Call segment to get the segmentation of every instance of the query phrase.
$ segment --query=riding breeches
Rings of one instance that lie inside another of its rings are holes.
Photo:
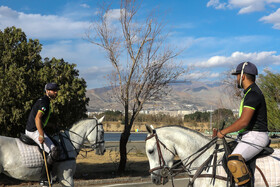
[[[44,141],[43,145],[44,149],[45,152],[50,153],[50,149],[51,151],[55,146],[49,137],[44,133]],[[32,132],[25,130],[25,134],[34,140],[41,148],[42,150],[42,146],[40,142],[39,141],[39,134],[38,130],[37,130],[33,132]]]
[[[241,141],[238,141],[237,139],[238,144],[237,145],[231,154],[241,154],[245,161],[247,161],[251,159],[263,150],[262,147],[266,147],[268,145],[269,141],[269,137],[267,132],[249,131],[249,132],[243,135],[242,134]]]

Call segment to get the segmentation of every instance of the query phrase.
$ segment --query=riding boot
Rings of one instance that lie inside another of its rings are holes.
[[[48,174],[51,179],[51,173],[54,162],[58,160],[59,158],[59,149],[57,147],[53,147],[55,148],[52,148],[50,152],[47,156],[47,160]],[[48,180],[46,170],[45,163],[42,168],[40,180],[40,185],[43,186],[48,186]]]
[[[40,181],[40,185],[43,187],[48,187],[49,186],[48,181],[46,169],[45,164],[43,164],[41,172]],[[48,165],[48,171],[50,175],[50,169],[49,171],[50,167]]]

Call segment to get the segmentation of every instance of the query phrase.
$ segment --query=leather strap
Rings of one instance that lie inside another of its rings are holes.
[[[266,187],[269,187],[269,185],[265,176],[259,167],[256,165],[256,167],[260,173],[265,183]]]

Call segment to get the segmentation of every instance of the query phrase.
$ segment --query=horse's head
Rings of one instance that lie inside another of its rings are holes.
[[[162,136],[161,135],[163,134],[158,134],[155,129],[151,126],[146,125],[147,130],[149,133],[146,139],[146,154],[148,158],[150,167],[151,178],[153,183],[158,185],[162,184],[166,184],[168,181],[169,168],[172,167],[175,154],[174,152],[175,152],[174,148],[171,149],[170,141],[168,141]]]
[[[104,118],[104,115],[102,118],[98,120],[96,118],[96,124],[88,131],[90,131],[87,136],[87,140],[90,144],[92,148],[96,150],[96,154],[101,155],[103,155],[105,152],[106,151],[105,146],[104,135],[104,131],[102,122]]]

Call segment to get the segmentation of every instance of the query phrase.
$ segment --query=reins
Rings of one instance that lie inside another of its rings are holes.
[[[192,164],[192,163],[204,153],[213,145],[217,142],[217,137],[216,137],[209,142],[194,153],[183,160],[179,162],[178,163],[173,165],[172,168],[174,167],[175,168],[179,165],[183,164],[187,159],[187,164],[182,170],[188,171]],[[197,155],[195,154],[199,154],[189,162],[188,161],[192,156]],[[188,166],[189,168],[187,168]]]
[[[208,178],[212,178],[211,183],[215,184],[215,179],[219,179],[222,180],[227,181],[227,185],[234,186],[233,178],[227,167],[225,168],[228,172],[227,173],[227,177],[216,175],[216,167],[221,165],[217,163],[217,153],[224,151],[225,155],[226,161],[229,154],[231,154],[231,150],[225,138],[222,138],[223,148],[219,149],[220,144],[218,142],[218,137],[216,136],[206,144],[194,153],[183,160],[179,161],[170,168],[167,166],[162,153],[161,146],[175,156],[176,151],[175,149],[175,153],[170,150],[158,137],[155,129],[153,129],[152,134],[145,139],[146,141],[154,137],[156,141],[159,162],[159,166],[151,169],[150,168],[149,172],[160,177],[165,178],[171,175],[172,185],[174,187],[173,178],[181,172],[186,171],[191,179],[188,186],[192,186],[197,178],[201,178],[205,177]],[[216,144],[213,152],[199,167],[195,169],[191,168],[191,167],[195,160],[199,158],[203,154],[210,148],[214,145]],[[265,147],[254,144],[249,142],[243,141],[239,139],[238,141],[246,143],[251,145],[256,146],[269,152],[272,153],[273,149],[269,147]],[[263,179],[266,186],[268,186],[268,183],[263,173],[257,165],[256,168],[260,173]],[[202,174],[203,170],[207,170],[207,171],[211,168],[209,167],[213,167],[212,174]],[[191,170],[196,170],[195,175],[190,175]],[[155,173],[156,169],[161,171],[159,173]],[[182,166],[182,168],[177,170],[178,166]],[[233,138],[226,136],[226,138],[233,139]],[[191,157],[194,157],[191,161]],[[213,166],[211,164],[213,160]]]
[[[174,186],[173,179],[175,176],[183,171],[187,171],[190,174],[191,166],[196,159],[197,159],[211,147],[215,144],[216,144],[215,150],[214,151],[203,164],[199,167],[194,175],[188,175],[194,179],[190,182],[190,186],[194,182],[196,178],[205,177],[211,177],[216,176],[215,177],[223,180],[227,180],[227,177],[217,176],[214,172],[211,176],[211,174],[201,174],[203,170],[207,168],[212,167],[210,164],[213,158],[216,162],[217,160],[217,153],[219,150],[217,144],[217,137],[214,138],[209,142],[194,153],[183,160],[175,164],[170,168],[167,166],[163,157],[160,145],[161,145],[171,153],[175,156],[177,154],[173,153],[170,149],[169,150],[165,144],[160,141],[157,135],[155,130],[153,128],[153,133],[144,140],[146,141],[154,137],[156,139],[156,143],[160,165],[157,167],[150,169],[149,172],[155,175],[163,177],[167,177],[170,173],[171,177],[173,187]],[[182,168],[182,169],[177,170],[176,168],[180,165],[184,166]],[[157,170],[161,170],[159,174],[153,172]],[[190,162],[189,161],[191,157],[192,157],[195,156]],[[186,160],[186,165],[183,164]]]
[[[83,144],[82,144],[70,139],[70,138],[65,131],[68,131],[70,135],[70,133],[71,133],[83,139],[83,137],[77,133],[69,129],[66,130],[59,133],[58,135],[60,139],[63,144],[62,145],[67,153],[72,151],[72,150],[70,151],[66,150],[66,147],[63,138],[67,139],[70,143],[71,145],[74,149],[77,155],[79,155],[79,151],[73,143],[74,143],[82,147],[83,148],[91,148],[91,150],[81,150],[83,149],[79,150],[86,153],[86,156],[82,155],[84,157],[86,157],[88,152],[94,151],[98,144],[104,143],[104,140],[100,141],[98,139],[98,126],[103,124],[98,124],[97,118],[96,120],[96,124],[90,131],[90,132],[86,134],[89,135],[93,130],[97,129],[96,135],[96,139],[95,143],[87,147]],[[69,159],[68,153],[67,156]],[[61,136],[62,138],[60,138]]]

